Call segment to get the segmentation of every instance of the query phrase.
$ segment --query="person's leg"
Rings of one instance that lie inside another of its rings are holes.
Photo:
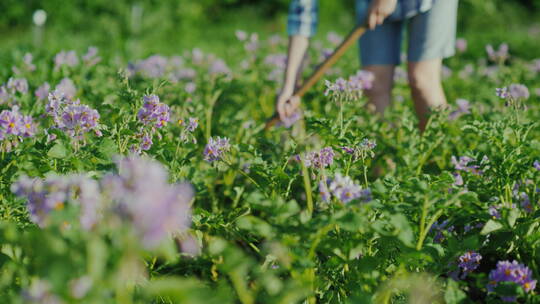
[[[368,65],[363,67],[364,69],[373,73],[375,79],[371,88],[371,89],[365,91],[366,97],[367,95],[369,101],[375,108],[376,112],[382,115],[391,102],[391,92],[393,85],[393,80],[395,65]]]
[[[400,63],[400,50],[403,27],[403,23],[399,21],[392,21],[386,20],[382,25],[378,26],[373,30],[369,30],[359,39],[360,51],[360,59],[362,68],[373,73],[375,78],[371,89],[364,91],[371,105],[374,105],[377,113],[383,114],[385,109],[391,104],[391,92],[393,85],[394,67]],[[356,5],[357,19],[358,23],[364,23],[366,18],[371,0],[357,0]]]
[[[423,131],[426,125],[430,109],[442,108],[447,104],[446,99],[441,82],[442,59],[432,59],[418,62],[408,62],[408,77],[415,108],[419,121],[419,128]]]
[[[427,122],[429,110],[446,106],[446,99],[441,83],[442,59],[451,56],[455,53],[455,44],[457,12],[458,0],[435,0],[430,10],[426,12],[413,17],[409,20],[408,63],[408,74],[412,97],[415,104],[415,108],[420,122],[420,129],[423,130]]]

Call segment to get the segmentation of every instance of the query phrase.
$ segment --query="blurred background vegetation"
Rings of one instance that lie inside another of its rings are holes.
[[[172,54],[198,46],[204,51],[211,51],[227,58],[228,46],[236,41],[234,30],[240,29],[259,33],[263,38],[276,33],[285,35],[286,17],[289,0],[105,0],[1,0],[0,6],[0,42],[3,47],[0,56],[8,56],[13,49],[27,50],[44,49],[55,51],[66,49],[84,50],[90,45],[98,46],[105,55],[112,55],[119,58],[139,58],[154,53]],[[540,0],[460,0],[459,36],[475,40],[478,47],[488,43],[509,42],[515,54],[525,58],[532,58],[536,56],[540,39]],[[332,30],[345,35],[354,23],[353,9],[355,0],[320,0],[321,16],[319,35],[323,35]],[[48,14],[44,29],[37,29],[32,22],[32,15],[41,8]],[[43,38],[36,40],[36,34]]]

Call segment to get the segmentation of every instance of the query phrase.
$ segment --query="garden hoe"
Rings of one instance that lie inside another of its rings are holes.
[[[356,40],[360,38],[367,29],[365,25],[359,25],[352,30],[349,34],[342,42],[334,51],[312,74],[294,93],[293,96],[296,96],[300,98],[314,85],[335,62],[339,59]],[[277,111],[271,118],[267,120],[265,127],[266,131],[275,125],[280,122],[280,118]]]

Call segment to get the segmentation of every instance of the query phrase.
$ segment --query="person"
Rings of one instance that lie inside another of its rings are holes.
[[[357,22],[365,23],[369,30],[359,39],[360,59],[363,69],[372,72],[375,78],[372,88],[365,92],[370,103],[374,105],[376,112],[382,114],[391,102],[391,91],[393,84],[395,66],[400,65],[402,36],[406,27],[408,32],[407,61],[408,79],[421,131],[425,128],[430,109],[444,107],[447,103],[441,82],[442,60],[455,54],[455,47],[458,0],[356,0],[356,10]],[[295,87],[302,70],[302,65],[309,43],[309,39],[315,33],[318,21],[318,0],[292,0],[289,11],[288,22],[288,30],[289,40],[287,66],[285,70],[284,82],[276,101],[276,109],[282,121],[294,114],[300,105],[300,98],[293,96]]]

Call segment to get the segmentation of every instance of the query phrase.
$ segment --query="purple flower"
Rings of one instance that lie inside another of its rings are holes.
[[[325,96],[329,96],[333,99],[338,100],[355,100],[359,98],[362,94],[363,90],[371,88],[374,80],[374,75],[368,71],[360,70],[355,74],[350,76],[348,80],[342,79],[344,78],[339,78],[333,83],[325,79],[325,84],[326,88],[325,93],[324,91]]]
[[[328,188],[328,184],[326,178],[323,178],[319,183],[318,187],[319,189],[319,194],[320,194],[323,201],[325,202],[329,202],[331,198],[331,194]]]
[[[509,96],[508,89],[507,87],[503,87],[501,88],[496,88],[496,96],[497,96],[503,99],[507,99]]]
[[[501,206],[499,205],[490,205],[488,209],[488,214],[494,219],[500,219],[501,217],[500,210]]]
[[[469,163],[474,162],[473,158],[467,156],[463,156],[459,158],[459,160],[454,156],[452,156],[451,161],[455,168],[455,170],[469,172],[477,175],[481,175],[484,173],[483,172],[478,165],[472,165]]]
[[[462,176],[458,173],[453,173],[454,181],[453,186],[462,186],[464,183]]]
[[[244,48],[249,52],[255,52],[259,47],[258,35],[257,33],[253,33],[250,35],[249,42],[248,40],[244,46]]]
[[[150,149],[153,143],[152,140],[152,136],[148,134],[144,134],[142,138],[141,145],[141,149],[145,151],[146,151]]]
[[[453,232],[455,228],[452,226],[447,227],[449,223],[449,220],[444,220],[443,222],[439,223],[439,221],[436,221],[430,228],[430,232],[433,231],[435,232],[434,241],[436,243],[440,243],[445,240],[445,237],[443,233],[445,230],[448,234],[449,233]]]
[[[71,296],[76,299],[80,299],[84,298],[88,291],[92,288],[93,284],[92,278],[88,276],[83,276],[76,279],[71,280],[69,283],[69,288]]]
[[[540,171],[540,161],[536,160],[535,160],[533,164],[533,166],[536,170]]]
[[[198,125],[198,120],[199,119],[190,117],[188,125],[186,126],[186,130],[189,132],[193,132],[197,129]]]
[[[511,84],[508,88],[509,95],[514,99],[523,99],[525,100],[529,98],[530,94],[528,89],[525,85],[519,84]]]
[[[170,111],[168,105],[161,103],[159,97],[156,95],[147,95],[143,97],[144,103],[142,107],[139,111],[137,115],[139,121],[143,123],[144,125],[151,126],[156,128],[160,128],[166,125],[170,118]]]
[[[14,106],[11,110],[4,110],[0,112],[0,146],[4,140],[8,139],[17,139],[17,137],[31,137],[35,135],[36,129],[36,125],[33,121],[32,117],[23,115],[18,112],[18,107]]]
[[[265,57],[264,62],[268,66],[276,68],[280,71],[284,70],[286,68],[287,56],[286,54],[280,53],[278,54],[270,54]]]
[[[229,68],[224,61],[220,59],[215,59],[211,64],[208,71],[212,75],[221,75],[219,74],[227,75],[227,76],[231,74],[231,72]]]
[[[240,41],[245,41],[247,39],[248,35],[245,31],[240,30],[236,30],[235,33],[236,38]]]
[[[95,180],[80,175],[62,176],[51,175],[43,179],[34,179],[24,176],[11,186],[11,190],[18,196],[27,199],[27,207],[30,214],[30,219],[41,227],[46,227],[52,223],[51,212],[59,212],[69,206],[77,206],[79,209],[79,220],[81,227],[87,230],[91,229],[96,223],[98,219],[101,200],[98,184]],[[63,225],[63,222],[55,224]]]
[[[216,137],[214,138],[210,138],[203,152],[205,161],[212,162],[223,159],[224,154],[230,150],[230,146],[229,139],[225,138]]]
[[[344,38],[334,32],[329,32],[326,37],[329,42],[334,45],[338,45],[343,39]]]
[[[93,46],[90,46],[87,51],[87,53],[82,56],[82,59],[85,64],[85,65],[90,66],[90,67],[95,65],[101,61],[101,57],[98,56],[98,48]]]
[[[454,120],[458,118],[460,116],[464,114],[469,114],[470,112],[470,104],[468,100],[462,99],[456,99],[457,109],[453,111],[449,114],[449,118],[450,120]]]
[[[456,49],[461,53],[465,52],[467,48],[467,40],[463,38],[460,38],[456,39]]]
[[[38,100],[42,100],[47,98],[50,90],[50,86],[48,82],[44,82],[35,92],[35,96],[36,96]]]
[[[312,167],[317,169],[321,169],[329,166],[333,163],[333,159],[335,154],[331,147],[326,147],[318,151],[314,151],[307,154],[305,158],[305,164],[307,168]]]
[[[281,36],[278,34],[274,34],[268,38],[268,41],[271,46],[275,46],[281,44],[283,40]]]
[[[462,272],[462,276],[461,277],[462,279],[466,277],[468,273],[469,273],[475,270],[479,265],[482,258],[482,256],[478,253],[473,251],[469,251],[461,255],[458,259],[459,263],[458,267],[459,266]]]
[[[284,126],[285,128],[289,128],[302,118],[300,111],[295,111],[293,114],[285,118],[285,120],[280,120],[278,124],[276,125],[280,126]]]
[[[504,282],[512,282],[516,284],[521,286],[527,292],[532,292],[536,287],[537,281],[532,279],[532,271],[527,267],[523,264],[521,264],[516,261],[511,262],[507,261],[499,261],[496,268],[489,273],[489,282],[487,288],[489,292],[494,292],[495,288],[499,283]],[[513,296],[507,299],[514,301]],[[506,302],[508,300],[502,299]]]
[[[364,138],[358,145],[351,147],[343,146],[342,149],[345,153],[352,155],[352,161],[355,162],[360,159],[364,159],[369,156],[373,157],[375,156],[374,149],[375,149],[377,144],[375,140],[370,140],[366,138]]]
[[[115,213],[126,223],[131,227],[133,232],[140,240],[144,247],[153,248],[161,243],[167,236],[185,231],[191,225],[191,214],[189,205],[194,195],[192,186],[188,184],[169,185],[166,169],[160,163],[149,159],[132,155],[118,160],[119,174],[110,174],[103,179],[101,185],[105,192],[112,201]]]
[[[498,50],[495,50],[492,45],[487,45],[486,47],[486,51],[490,60],[491,60],[498,63],[504,63],[509,56],[508,52],[509,50],[508,44],[504,43],[499,46]]]
[[[168,65],[168,60],[166,57],[159,55],[153,55],[128,66],[129,71],[130,70],[130,75],[139,74],[145,77],[152,78],[159,78],[165,75],[166,70]]]
[[[328,188],[332,195],[342,202],[347,203],[353,200],[358,199],[362,199],[363,201],[367,201],[371,200],[371,191],[368,189],[363,189],[358,185],[353,182],[351,178],[347,176],[343,176],[339,173],[337,173],[334,178],[329,184]]]
[[[55,90],[63,93],[66,98],[72,99],[76,94],[77,89],[76,88],[73,81],[69,78],[65,76],[55,88]]]
[[[189,82],[185,85],[185,89],[186,93],[191,94],[195,91],[197,87],[195,83],[193,82]]]
[[[79,64],[79,60],[77,55],[75,51],[71,50],[72,51],[62,51],[55,55],[54,61],[56,70],[63,66],[73,67]]]
[[[28,83],[26,79],[24,78],[9,78],[8,82],[7,83],[7,89],[11,91],[11,94],[16,94],[14,93],[18,92],[22,94],[26,94],[28,91]]]
[[[50,283],[44,280],[40,279],[34,279],[29,287],[25,288],[21,293],[21,295],[25,302],[26,303],[55,304],[59,304],[64,303],[56,295],[51,292],[52,287]]]
[[[93,131],[99,135],[99,125],[98,121],[100,117],[98,112],[86,105],[81,104],[79,99],[74,101],[67,97],[60,91],[55,91],[50,93],[48,98],[49,102],[46,106],[46,113],[54,119],[54,128],[57,128],[65,132],[76,140],[81,140],[84,134],[90,131]]]

